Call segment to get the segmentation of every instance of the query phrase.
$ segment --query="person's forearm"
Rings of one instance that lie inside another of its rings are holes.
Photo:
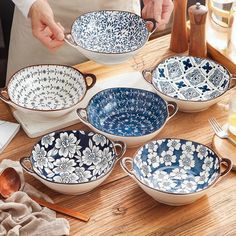
[[[28,15],[30,8],[32,5],[36,0],[12,0],[15,4],[25,17],[28,17]]]

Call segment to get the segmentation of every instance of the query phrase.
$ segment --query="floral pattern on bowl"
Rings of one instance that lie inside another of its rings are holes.
[[[149,32],[146,26],[146,21],[139,16],[130,12],[105,10],[107,11],[101,11],[89,12],[81,16],[76,19],[72,26],[71,33],[73,39],[77,45],[87,50],[103,53],[125,53],[137,50],[144,45],[147,41],[149,36]]]
[[[145,90],[129,88],[110,88],[102,91],[96,94],[90,101],[87,107],[87,116],[88,122],[101,131],[118,136],[133,137],[141,136],[149,134],[162,127],[168,117],[167,103],[163,99],[156,94]]]
[[[229,89],[231,78],[228,70],[219,64],[213,61],[208,59],[204,59],[188,56],[175,56],[166,59],[157,65],[155,69],[151,72],[152,74],[152,83],[154,87],[159,93],[171,98],[186,101],[206,101],[211,100],[218,97],[224,93]],[[146,70],[148,71],[144,71],[144,77],[146,73],[150,71]]]
[[[4,101],[17,108],[22,108],[37,111],[58,111],[71,108],[78,104],[86,94],[87,90],[93,86],[96,80],[95,76],[91,74],[83,74],[76,69],[68,66],[56,65],[37,65],[24,68],[13,75],[6,89],[1,91],[1,97]],[[86,81],[88,77],[92,78],[92,82],[89,86]],[[4,92],[8,94],[9,100],[3,97]]]
[[[46,135],[34,146],[30,159],[32,167],[32,171],[40,177],[50,182],[57,183],[74,184],[92,182],[104,176],[110,172],[118,158],[117,157],[115,146],[121,147],[122,155],[125,150],[124,144],[114,143],[104,136],[103,135],[91,132],[79,131],[64,131],[60,132],[57,132]],[[25,157],[21,162],[24,168],[24,161],[29,160]]]
[[[175,193],[190,193],[203,190],[213,183],[218,177],[220,170],[219,160],[211,150],[205,146],[189,141],[173,139],[166,139],[162,140],[154,141],[144,146],[138,153],[134,161],[134,173],[142,182],[150,187],[163,191]]]
[[[161,139],[159,140],[151,141],[140,148],[136,153],[133,159],[127,157],[122,159],[121,164],[122,168],[132,177],[137,181],[141,188],[156,200],[171,205],[179,205],[188,204],[196,200],[205,194],[205,191],[216,183],[219,178],[227,174],[232,169],[232,162],[228,159],[224,158],[220,159],[210,148],[202,144],[188,140],[180,139]],[[222,172],[220,166],[224,161],[227,165],[226,170]],[[128,168],[127,163],[131,163],[131,168]]]

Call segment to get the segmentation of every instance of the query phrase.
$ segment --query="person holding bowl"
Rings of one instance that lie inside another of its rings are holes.
[[[172,12],[173,8],[172,0],[143,0],[143,8],[141,13],[140,0],[118,0],[114,1],[108,0],[88,0],[84,1],[80,0],[72,0],[68,1],[62,0],[13,0],[17,7],[14,13],[9,50],[7,74],[7,79],[9,79],[15,72],[24,67],[37,64],[57,64],[72,65],[80,63],[87,60],[87,58],[65,43],[64,38],[64,33],[70,31],[71,24],[78,16],[90,11],[103,10],[120,10],[129,11],[141,15],[144,19],[149,18],[154,18],[158,23],[159,29],[163,29],[168,22]]]

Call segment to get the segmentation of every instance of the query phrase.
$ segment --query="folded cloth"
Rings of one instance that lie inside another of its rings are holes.
[[[21,191],[15,192],[8,198],[4,200],[0,200],[0,236],[56,236],[69,235],[70,228],[69,224],[67,220],[62,218],[56,218],[56,213],[48,208],[42,207],[37,203],[30,198],[29,195],[32,195],[39,198],[43,198],[47,201],[52,201],[47,195],[40,192],[30,185],[25,183],[22,169],[18,161],[17,162],[5,159],[0,164],[0,173],[6,168],[11,167],[15,169],[19,174],[21,179]]]

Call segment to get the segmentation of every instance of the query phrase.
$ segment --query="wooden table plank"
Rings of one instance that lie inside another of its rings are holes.
[[[232,172],[215,186],[209,190],[208,195],[199,200],[191,205],[179,207],[166,206],[155,201],[140,189],[136,183],[123,172],[118,163],[106,181],[100,186],[89,193],[78,196],[68,196],[57,193],[49,189],[31,176],[27,174],[25,175],[27,182],[33,185],[53,198],[55,202],[65,207],[70,207],[81,212],[91,215],[91,220],[86,223],[67,217],[70,223],[71,229],[71,235],[147,235],[151,236],[158,235],[194,235],[198,236],[205,235],[236,235],[236,217],[234,216],[236,209],[236,174]],[[190,114],[180,112],[172,119],[167,124],[163,130],[159,133],[158,138],[168,137],[185,138],[200,142],[210,146],[213,134],[213,132],[208,123],[208,119],[214,115],[218,120],[222,124],[227,121],[227,104],[230,91],[220,102],[206,111]],[[139,70],[152,67],[159,61],[173,54],[168,50],[169,40],[169,35],[164,37],[150,41],[144,48],[141,53],[128,62],[121,65],[109,67],[102,66],[92,62],[88,62],[75,66],[82,71],[96,74],[100,80],[109,76],[128,71]],[[7,158],[18,160],[23,156],[30,155],[33,144],[40,138],[32,139],[28,138],[22,130],[20,131],[7,148],[0,156],[0,160]],[[7,106],[0,101],[0,119],[4,119],[14,121]],[[78,124],[69,128],[73,129],[83,129],[88,130],[88,128],[82,124]],[[126,151],[125,156],[133,156],[137,149],[133,148]]]

